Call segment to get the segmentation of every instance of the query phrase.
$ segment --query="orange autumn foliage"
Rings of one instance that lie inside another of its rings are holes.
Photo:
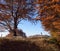
[[[45,29],[45,30],[50,31],[51,35],[52,33],[52,32],[57,32],[57,33],[53,33],[54,35],[58,36],[56,35],[60,34],[59,32],[58,34],[59,31],[60,32],[60,0],[38,0],[37,2],[39,5],[39,19],[37,20],[41,20],[42,23]]]

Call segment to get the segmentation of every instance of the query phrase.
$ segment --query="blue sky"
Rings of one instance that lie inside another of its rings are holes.
[[[40,35],[42,31],[43,36],[44,35],[46,34],[47,36],[49,33],[45,31],[41,23],[42,22],[38,22],[35,24],[32,23],[27,21],[22,21],[18,26],[19,28],[23,30],[26,34],[28,36],[37,35],[35,34]]]
[[[41,33],[41,31],[43,35],[48,35],[49,33],[43,30],[45,29],[43,28],[41,22],[38,22],[35,24],[32,23],[24,20],[23,22],[22,20],[18,26],[20,30],[21,28],[23,31],[24,32],[25,32],[27,36],[38,35],[42,34]],[[5,36],[7,35],[6,31],[5,33],[1,32],[0,35],[0,37],[2,33],[4,37]]]

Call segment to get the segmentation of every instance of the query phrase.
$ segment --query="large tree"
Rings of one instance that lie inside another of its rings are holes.
[[[4,29],[9,31],[10,32],[14,33],[14,36],[16,36],[16,33],[18,32],[16,32],[18,28],[18,25],[21,20],[30,20],[31,21],[33,17],[36,13],[35,5],[36,7],[35,2],[35,0],[0,0],[0,27],[2,28],[3,26]]]
[[[55,37],[56,37],[60,36],[60,0],[38,0],[37,3],[38,3],[38,7],[37,7],[39,10],[39,15],[36,19],[41,21],[43,26],[44,26],[45,30],[50,31],[51,35]]]

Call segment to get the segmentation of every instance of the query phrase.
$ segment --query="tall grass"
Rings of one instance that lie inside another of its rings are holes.
[[[17,38],[19,39],[13,38],[0,38],[0,51],[59,51],[57,46],[55,44],[51,44],[49,43],[44,39],[40,40],[40,38],[37,38],[33,39],[35,38],[29,39],[29,38],[22,40],[24,39],[21,39]]]

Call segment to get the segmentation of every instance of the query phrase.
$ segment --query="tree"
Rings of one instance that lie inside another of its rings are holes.
[[[36,17],[36,20],[40,20],[41,21],[43,26],[44,26],[45,30],[50,31],[51,35],[55,37],[56,37],[60,36],[60,0],[38,0],[37,2],[39,6],[38,8],[39,10],[39,17]],[[59,33],[58,34],[58,32],[59,32]]]
[[[19,36],[26,37],[26,33],[25,32],[24,33],[22,29],[18,29],[17,32],[18,37]]]
[[[14,33],[14,36],[16,36],[16,32],[18,28],[18,25],[21,20],[28,20],[32,21],[33,16],[37,13],[35,13],[36,11],[35,6],[36,6],[34,2],[36,1],[34,0],[1,0],[0,3],[0,27],[4,27],[4,30],[8,30],[10,32]],[[1,3],[1,1],[2,1],[2,2]]]
[[[24,32],[20,29],[18,29],[16,35],[19,36],[26,38],[26,36],[25,32]],[[5,37],[12,37],[15,36],[11,33],[10,33]]]

